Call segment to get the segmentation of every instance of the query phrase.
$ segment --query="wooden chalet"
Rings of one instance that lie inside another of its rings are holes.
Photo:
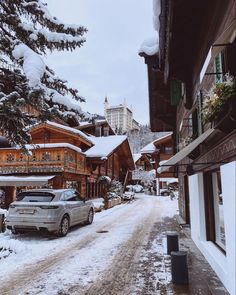
[[[108,120],[99,119],[101,120],[95,120],[92,122],[80,122],[76,129],[83,131],[85,133],[96,136],[97,137],[113,135],[115,135],[115,133],[107,121]]]
[[[133,154],[133,156],[136,170],[137,169],[141,169],[146,171],[150,171],[152,169],[152,165],[148,156],[144,154],[139,153],[137,154]]]
[[[209,91],[227,79],[225,75],[227,72],[234,80],[236,76],[236,0],[204,0],[194,1],[170,0],[160,0],[161,6],[159,36],[159,53],[152,56],[142,53],[148,68],[151,131],[173,131],[175,143],[174,148],[175,155],[162,165],[159,171],[163,173],[172,169],[179,178],[179,206],[182,223],[190,224],[192,238],[231,294],[236,294],[236,265],[235,260],[236,252],[235,242],[236,222],[235,217],[236,203],[236,93],[231,85],[232,94],[218,111],[213,107],[210,111],[211,115],[216,111],[214,119],[206,120],[208,96]],[[222,100],[223,92],[218,92],[217,98]]]
[[[145,173],[151,170],[152,169],[152,165],[150,161],[150,159],[147,155],[139,153],[134,153],[133,156],[135,166],[135,170],[132,171],[132,184],[140,183],[141,182],[143,173]]]
[[[105,175],[113,179],[119,180],[123,183],[128,181],[128,174],[134,167],[133,159],[127,139],[124,135],[121,140],[115,136],[99,137],[89,136],[77,129],[57,123],[48,121],[32,127],[30,132],[32,139],[32,143],[26,146],[29,151],[28,155],[24,153],[18,148],[14,147],[10,147],[6,140],[1,139],[0,158],[0,187],[5,190],[7,196],[6,207],[11,203],[16,194],[16,190],[23,188],[39,187],[66,188],[76,188],[83,197],[92,198],[102,195],[104,191],[104,185],[98,183],[99,176]],[[95,150],[98,154],[94,157]]]
[[[173,172],[158,172],[158,168],[159,168],[161,163],[163,163],[169,159],[173,156],[173,140],[172,133],[169,133],[155,140],[141,149],[141,153],[142,155],[147,157],[152,165],[152,169],[155,169],[156,173],[157,183],[157,191],[159,194],[159,189],[163,188],[163,186],[166,183],[165,179],[173,178],[174,176]]]
[[[93,198],[98,194],[100,189],[97,182],[100,176],[108,176],[111,180],[116,179],[122,182],[124,187],[128,184],[131,179],[131,171],[135,169],[132,155],[128,141],[127,136],[115,135],[111,136],[101,137],[93,137],[94,146],[85,152],[87,160],[87,164],[90,170],[90,175],[88,181],[88,192]]]

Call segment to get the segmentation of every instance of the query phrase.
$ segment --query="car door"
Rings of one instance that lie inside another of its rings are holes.
[[[71,224],[76,224],[80,222],[84,221],[84,202],[81,200],[79,200],[75,192],[76,191],[71,190],[66,192],[66,197],[65,199],[66,205],[70,212],[71,218]]]

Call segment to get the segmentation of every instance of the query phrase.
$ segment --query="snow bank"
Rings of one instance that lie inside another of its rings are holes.
[[[43,76],[46,69],[45,63],[44,62],[40,55],[39,55],[27,46],[25,44],[21,43],[21,44],[16,45],[13,51],[12,52],[13,55],[16,60],[23,59],[23,69],[29,82],[29,86],[31,87],[35,87],[41,84],[41,79]]]
[[[9,231],[8,231],[5,233],[0,234],[0,261],[2,257],[3,258],[4,258],[8,256],[12,253],[17,254],[21,254],[22,256],[22,253],[27,251],[27,247],[24,242],[19,241],[12,238],[12,235],[9,234]]]
[[[94,205],[95,211],[98,211],[103,209],[104,207],[104,199],[102,198],[95,198],[97,199],[92,199],[92,201]]]
[[[0,207],[0,214],[4,214],[6,217],[8,215],[8,211],[4,209],[1,209]]]

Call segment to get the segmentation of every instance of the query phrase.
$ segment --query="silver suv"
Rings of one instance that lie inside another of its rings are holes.
[[[19,193],[16,199],[10,206],[8,215],[6,219],[6,226],[14,233],[20,233],[28,231],[47,231],[56,233],[59,236],[64,236],[68,233],[69,227],[81,223],[90,224],[93,222],[94,212],[94,207],[92,202],[81,199],[76,191],[71,189],[39,189],[35,190],[30,190]]]

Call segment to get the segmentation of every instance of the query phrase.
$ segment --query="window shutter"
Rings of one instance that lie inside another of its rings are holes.
[[[203,123],[202,108],[202,93],[200,93],[197,97],[197,110],[198,126],[198,136],[200,136],[203,132]]]
[[[171,105],[175,106],[176,104],[177,106],[182,97],[182,83],[180,81],[172,80],[170,83],[170,93],[171,101]]]
[[[223,80],[223,61],[222,52],[220,52],[215,58],[214,64],[215,64],[216,81],[217,82],[222,82]]]

